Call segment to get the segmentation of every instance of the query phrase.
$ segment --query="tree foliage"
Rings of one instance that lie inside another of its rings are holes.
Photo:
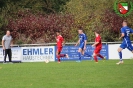
[[[114,4],[116,0],[0,0],[0,37],[2,37],[3,33],[8,29],[12,30],[13,36],[16,41],[16,42],[31,43],[41,43],[41,41],[46,42],[54,42],[54,34],[55,30],[61,30],[67,42],[73,42],[77,41],[78,37],[78,35],[77,30],[79,26],[84,28],[84,32],[86,33],[88,37],[88,41],[90,42],[94,41],[94,35],[93,30],[100,30],[103,41],[109,42],[118,41],[119,41],[118,38],[120,34],[120,29],[122,25],[121,24],[124,19],[128,20],[129,24],[130,27],[133,28],[133,23],[132,25],[133,17],[133,11],[129,16],[125,17],[121,17],[116,14],[114,8]],[[128,0],[120,0],[120,2],[130,1]]]
[[[47,17],[45,16],[43,16],[39,18],[40,13],[41,14],[45,15],[43,14],[50,14],[49,18],[53,16],[51,14],[53,14],[57,20],[58,21],[59,19],[62,23],[64,21],[61,21],[60,17],[60,15],[62,19],[63,14],[62,17],[60,14],[57,18],[57,15],[59,12],[64,10],[64,9],[63,5],[64,6],[68,0],[0,0],[0,35],[1,33],[0,37],[1,39],[4,33],[7,29],[7,28],[13,31],[14,37],[17,38],[17,35],[21,33],[17,30],[23,30],[21,31],[22,33],[24,29],[25,31],[24,30],[25,34],[24,32],[25,35],[30,29],[22,27],[20,29],[20,23],[25,26],[26,24],[27,26],[26,22],[29,22],[29,24],[27,25],[31,26],[31,25],[35,27],[36,28],[31,28],[33,32],[34,31],[35,32],[37,27],[32,24],[33,23],[32,21],[35,21],[39,22],[40,19],[40,24],[44,23],[41,21],[45,21],[45,23],[47,23],[45,19],[43,19]],[[30,36],[32,35],[27,36],[32,38],[34,38]],[[30,17],[28,19],[28,16],[32,16]],[[35,38],[34,39],[37,37],[35,36],[34,36]],[[25,41],[22,42],[26,43]],[[37,30],[42,30],[40,29],[39,29]],[[34,40],[32,39],[31,39],[29,40]],[[37,18],[36,16],[37,14]],[[67,16],[66,14],[65,16]],[[33,20],[31,21],[31,19]],[[18,26],[19,24],[19,28]],[[16,29],[17,31],[15,31]],[[44,29],[43,31],[45,31]],[[50,19],[52,21],[51,19],[53,18]],[[36,33],[37,35],[37,32]]]
[[[75,18],[75,22],[77,26],[82,25],[84,29],[84,30],[88,37],[88,41],[94,41],[94,35],[93,30],[101,30],[102,33],[101,33],[103,41],[111,42],[116,41],[120,41],[118,40],[120,32],[120,28],[122,27],[122,21],[127,19],[130,25],[132,22],[132,20],[131,20],[133,17],[132,13],[127,17],[121,17],[116,14],[114,10],[114,4],[116,0],[85,0],[71,0],[71,1],[67,3],[66,8],[67,6],[67,11],[65,12],[73,14]],[[121,0],[122,3],[122,1],[124,2],[128,0]],[[76,31],[72,30],[73,31],[76,32],[77,28],[75,28],[75,30]],[[74,33],[76,37],[77,34]],[[132,27],[133,28],[132,24],[130,27]],[[77,40],[76,38],[73,40]]]
[[[71,37],[71,33],[68,32],[70,31],[74,21],[73,20],[73,16],[68,14],[67,15],[61,14],[48,14],[50,15],[44,14],[38,14],[40,13],[36,14],[36,15],[31,12],[27,10],[28,11],[23,12],[21,11],[17,13],[15,17],[17,19],[9,19],[9,22],[6,28],[6,29],[10,29],[12,32],[12,37],[13,35],[14,39],[19,40],[20,43],[20,39],[22,41],[27,41],[24,43],[35,43],[40,39],[38,38],[42,39],[40,38],[44,39],[42,40],[43,44],[45,42],[54,42],[55,40],[55,32],[58,30],[62,31],[63,36],[67,39],[66,40],[70,39]]]

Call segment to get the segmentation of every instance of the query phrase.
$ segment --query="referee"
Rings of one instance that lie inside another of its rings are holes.
[[[8,29],[6,32],[6,36],[5,34],[2,39],[2,44],[4,57],[4,62],[2,63],[6,63],[6,58],[8,54],[9,59],[9,63],[12,63],[11,57],[12,58],[11,46],[13,43],[12,39],[13,41],[13,39],[11,35],[10,36],[10,31]]]

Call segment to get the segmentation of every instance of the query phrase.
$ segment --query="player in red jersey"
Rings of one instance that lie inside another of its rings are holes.
[[[57,43],[57,48],[56,55],[58,59],[58,63],[60,63],[60,57],[64,57],[69,58],[68,54],[61,54],[61,53],[63,46],[65,43],[64,39],[61,35],[59,31],[56,31],[56,35],[57,35],[56,39]]]
[[[100,32],[96,30],[95,33],[96,38],[95,36],[95,43],[91,46],[94,47],[95,47],[95,49],[93,53],[93,56],[96,63],[98,63],[98,61],[97,56],[103,59],[107,59],[101,55],[100,56],[100,52],[102,48],[102,44],[101,37],[99,33]]]

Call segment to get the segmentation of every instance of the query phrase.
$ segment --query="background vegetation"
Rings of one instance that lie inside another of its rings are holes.
[[[118,38],[120,33],[121,23],[124,19],[128,20],[129,24],[130,27],[133,28],[133,23],[132,25],[133,17],[133,10],[132,12],[129,16],[125,17],[121,17],[115,13],[114,6],[114,4],[116,0],[98,0],[100,1],[94,0],[0,0],[0,39],[4,35],[6,30],[10,30],[12,31],[12,35],[15,41],[15,43],[21,44],[22,43],[40,43],[55,42],[55,31],[57,30],[61,30],[63,35],[65,38],[67,42],[73,42],[77,41],[78,37],[77,30],[80,26],[84,28],[84,32],[86,33],[88,37],[88,41],[94,41],[94,35],[93,30],[97,29],[101,31],[101,33],[103,41],[108,42],[121,41]],[[124,2],[129,1],[131,0],[119,0],[119,2]]]

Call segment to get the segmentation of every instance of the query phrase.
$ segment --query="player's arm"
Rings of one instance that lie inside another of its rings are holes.
[[[85,34],[84,39],[84,49],[86,49],[87,41],[87,36]]]
[[[5,51],[4,41],[2,38],[2,46]]]
[[[64,38],[62,44],[65,45],[65,41]]]
[[[75,46],[76,46],[80,43],[80,39],[79,39]]]
[[[121,35],[119,39],[121,39],[126,35],[123,33],[121,33]]]
[[[83,41],[85,42],[84,45],[84,51],[86,49],[87,41],[88,40]]]
[[[13,46],[13,38],[11,41],[11,45],[9,46]]]
[[[125,30],[121,28],[121,36],[118,38],[121,39],[125,36],[124,31]]]
[[[133,36],[133,29],[129,28],[131,29],[131,33]]]
[[[95,42],[92,46],[94,47],[95,46],[98,44],[99,44],[99,42]]]
[[[97,46],[95,45],[99,44],[100,40],[101,40],[99,36],[97,39],[96,37],[96,41],[92,46],[92,47]]]

